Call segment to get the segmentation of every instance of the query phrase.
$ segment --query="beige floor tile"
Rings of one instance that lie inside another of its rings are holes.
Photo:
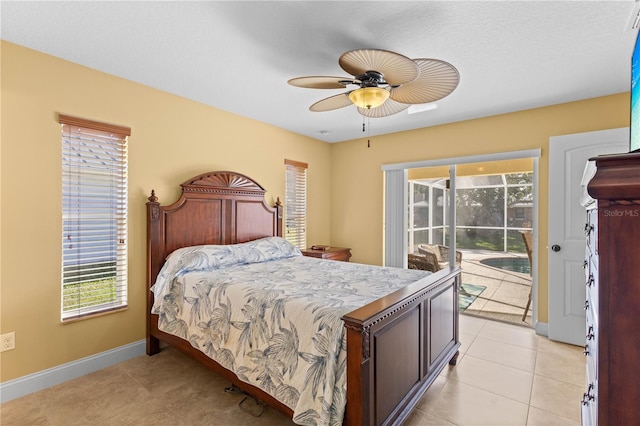
[[[510,271],[508,270],[504,273],[506,274],[505,279],[505,281],[516,282],[521,282],[524,280],[531,280],[531,276],[527,273],[523,273],[514,271]],[[513,257],[518,258],[518,255]],[[528,263],[528,258],[527,261]]]
[[[216,419],[216,424],[225,425],[243,426],[258,425],[293,425],[292,421],[274,410],[256,404],[254,400],[248,399],[242,403],[242,408],[239,404],[245,398],[241,395],[233,394],[226,394],[223,389],[208,390],[197,387],[190,388],[186,386],[184,392],[180,392],[178,397],[165,406],[165,410],[175,413],[182,413],[179,424],[190,425],[204,425],[211,424],[211,419]]]
[[[532,282],[532,278],[530,275],[526,274],[517,273],[513,272],[515,273],[509,274],[505,277],[504,282],[507,282],[524,286],[530,288]]]
[[[467,351],[466,354],[489,361],[507,366],[530,373],[533,373],[535,369],[536,351],[534,350],[486,338],[477,337]]]
[[[468,284],[481,285],[492,291],[502,282],[502,278],[491,277],[489,276],[484,276],[481,272],[480,274],[472,273],[467,273],[463,272],[462,277],[462,282]]]
[[[529,403],[533,378],[533,374],[507,366],[490,362],[482,359],[467,355],[463,361],[449,374],[448,379],[457,381],[527,404]]]
[[[487,322],[487,320],[463,315],[459,316],[459,332],[461,333],[477,336]]]
[[[529,329],[462,315],[460,321],[461,354],[457,366],[447,366],[419,402],[417,408],[405,424],[412,425],[524,425],[527,420],[532,425],[574,424],[580,420],[580,400],[585,387],[573,384],[578,380],[572,375],[584,374],[583,361],[580,348],[539,338]],[[293,425],[292,420],[269,408],[261,417],[255,418],[237,406],[243,397],[223,391],[230,384],[218,375],[173,349],[167,349],[152,357],[142,356],[42,391],[0,405],[0,424],[12,426],[36,425],[155,426],[229,424],[242,426],[257,425]],[[563,376],[555,368],[569,369],[564,382],[555,379]],[[519,402],[526,401],[526,387],[531,391],[530,406]]]
[[[121,365],[126,371],[132,377],[146,389],[155,394],[169,391],[182,385],[200,379],[213,380],[217,379],[221,380],[218,375],[202,366],[202,365],[178,351],[170,348],[165,348],[160,353],[150,357],[148,356],[138,357]]]
[[[448,380],[444,387],[432,403],[422,409],[457,425],[481,425],[485,426],[494,425],[526,425],[528,405],[501,396],[454,380]]]
[[[423,410],[427,410],[427,408],[438,396],[444,387],[447,381],[447,378],[440,374],[432,384],[427,391],[422,397],[418,403],[416,407]],[[451,370],[457,367],[449,366]],[[444,369],[447,370],[447,368]]]
[[[538,350],[542,352],[546,352],[562,356],[569,354],[569,355],[576,354],[583,356],[583,346],[579,346],[556,341],[551,340],[543,336],[539,336],[539,343]]]
[[[490,319],[498,322],[512,324],[517,325],[523,328],[531,328],[531,315],[530,312],[524,322],[522,319],[523,309],[520,309],[520,312],[516,313],[495,312],[485,309],[481,311],[476,313],[477,316]]]
[[[484,306],[482,310],[499,314],[509,314],[515,316],[521,316],[524,311],[524,306],[511,305],[511,302],[504,302],[497,300],[489,300]]]
[[[559,416],[550,412],[539,409],[535,407],[530,407],[527,422],[527,426],[579,426],[580,422],[579,421]]]
[[[459,334],[459,338],[461,345],[459,349],[461,355],[465,353],[473,342],[475,340],[476,336],[475,335],[461,332]]]
[[[530,289],[529,285],[524,285],[507,282],[503,282],[501,286],[495,291],[491,298],[497,302],[501,302],[508,306],[514,306],[518,308],[518,312],[523,312],[528,296]]]
[[[0,406],[0,425],[6,426],[41,425],[47,425],[46,409],[43,405],[39,392],[19,398],[5,403]]]
[[[458,358],[457,360],[457,364],[458,365],[453,366],[449,364],[448,363],[439,375],[439,377],[448,378],[449,375],[454,371],[464,358],[467,355],[461,353]]]
[[[426,412],[419,409],[415,409],[404,424],[406,426],[456,426],[455,424],[447,421],[431,413]]]
[[[539,351],[537,355],[535,373],[536,374],[577,385],[581,386],[586,383],[586,360],[582,353],[574,351],[569,352],[555,353]]]
[[[466,274],[470,277],[484,277],[493,279],[498,280],[504,280],[506,275],[505,271],[500,269],[486,266],[477,261],[470,261],[467,265],[463,265],[463,274],[467,273]]]
[[[483,311],[489,301],[487,298],[491,298],[490,293],[492,292],[487,292],[486,298],[482,297],[478,297],[468,306],[466,310],[463,311],[463,314],[471,314],[476,315]],[[482,296],[485,296],[484,291]]]
[[[148,399],[137,405],[135,410],[124,409],[117,413],[108,421],[102,424],[115,426],[118,425],[131,425],[150,426],[154,425],[163,426],[167,426],[181,424],[187,424],[181,420],[186,414],[184,410],[169,410],[165,395],[159,395]]]
[[[580,402],[582,394],[585,390],[585,386],[580,386],[556,380],[538,375],[534,375],[531,400],[530,405],[537,408],[550,412],[554,414],[574,420],[579,421],[581,417],[580,408]]]
[[[116,365],[84,376],[69,382],[58,385],[42,391],[42,401],[47,413],[47,419],[51,424],[60,425],[75,425],[100,424],[110,419],[115,413],[135,406],[150,397],[151,393],[125,372],[121,365]]]
[[[487,324],[481,331],[478,336],[484,338],[499,341],[505,343],[530,349],[536,350],[538,345],[538,337],[532,329],[521,327],[514,327],[508,324],[504,324],[494,321]]]

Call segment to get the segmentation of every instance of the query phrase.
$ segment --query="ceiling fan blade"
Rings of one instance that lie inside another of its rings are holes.
[[[309,76],[307,77],[299,77],[288,80],[288,84],[299,87],[321,89],[344,89],[348,84],[352,84],[356,81],[352,78],[348,77],[317,76]]]
[[[420,58],[412,60],[418,65],[420,71],[419,75],[415,80],[397,87],[392,87],[390,91],[390,98],[398,102],[409,104],[419,104],[433,102],[443,98],[451,93],[457,86],[459,82],[459,74],[456,68],[452,65],[441,60]]]
[[[359,49],[346,52],[339,57],[339,64],[343,70],[354,76],[358,76],[363,74],[368,71],[376,71],[383,74],[385,81],[391,85],[398,85],[407,83],[417,78],[419,73],[418,66],[412,59],[391,51],[374,49]]]
[[[344,93],[326,98],[319,101],[310,106],[309,110],[315,112],[321,112],[333,110],[349,106],[353,104],[349,98],[347,93]]]
[[[397,102],[391,99],[387,99],[383,104],[377,107],[368,109],[359,107],[357,108],[359,113],[364,116],[372,118],[378,118],[393,115],[407,109],[410,105]]]

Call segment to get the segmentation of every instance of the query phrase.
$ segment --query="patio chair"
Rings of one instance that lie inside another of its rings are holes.
[[[532,276],[533,269],[532,258],[532,231],[520,231],[527,253],[530,265],[530,275]],[[529,293],[528,299],[522,319],[522,321],[525,321],[527,314],[531,304],[532,296],[532,286]]]
[[[420,244],[418,247],[418,252],[426,257],[427,261],[433,264],[436,272],[437,271],[449,265],[449,247],[441,245],[434,245]],[[457,267],[461,267],[462,253],[456,250],[455,262]]]
[[[408,254],[408,268],[411,269],[424,270],[432,272],[437,272],[439,266],[434,254],[425,255],[423,254]]]

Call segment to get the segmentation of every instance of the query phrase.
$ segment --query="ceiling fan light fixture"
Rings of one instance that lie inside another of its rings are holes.
[[[381,105],[389,98],[390,94],[388,90],[378,87],[365,87],[353,91],[349,93],[349,98],[357,107],[368,109],[375,108]]]

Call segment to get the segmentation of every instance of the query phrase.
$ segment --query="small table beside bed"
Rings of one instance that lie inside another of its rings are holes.
[[[350,248],[336,247],[327,246],[321,245],[323,246],[312,246],[306,249],[302,249],[301,251],[304,256],[313,257],[322,259],[342,261],[349,262],[351,255]]]
[[[153,191],[147,203],[148,298],[147,303],[147,355],[159,353],[161,341],[187,354],[220,374],[237,388],[288,416],[299,425],[376,425],[399,424],[406,420],[421,397],[447,364],[455,365],[458,355],[458,294],[460,268],[447,268],[436,273],[345,262],[332,262],[308,256],[282,238],[282,207],[278,201],[273,208],[264,201],[265,190],[251,178],[235,172],[221,171],[201,174],[182,184],[182,193],[176,202],[162,207]]]

